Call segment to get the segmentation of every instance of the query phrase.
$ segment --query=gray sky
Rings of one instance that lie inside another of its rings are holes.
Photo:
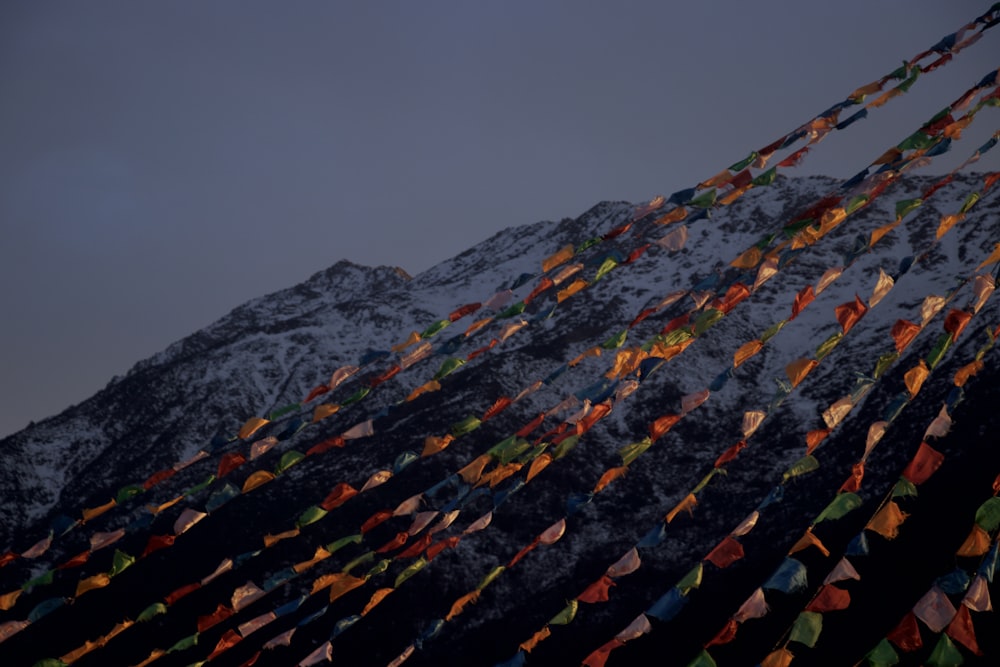
[[[904,0],[662,2],[658,1],[356,2],[210,0],[165,2],[12,0],[0,4],[0,414],[0,437],[83,400],[134,363],[215,320],[246,300],[296,283],[343,258],[366,264],[390,264],[417,273],[508,226],[578,215],[600,199],[644,200],[695,184],[770,142],[987,10],[992,2]],[[850,176],[998,65],[1000,28],[864,121],[825,140],[797,172]],[[986,113],[952,157],[963,158],[1000,125]]]

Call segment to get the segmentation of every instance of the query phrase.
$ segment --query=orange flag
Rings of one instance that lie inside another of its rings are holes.
[[[954,380],[954,384],[958,387],[962,387],[968,380],[971,377],[978,373],[984,366],[984,362],[980,360],[976,360],[964,366],[955,373]]]
[[[915,323],[901,319],[896,321],[891,330],[890,334],[894,340],[897,352],[901,353],[912,341],[920,331],[920,327]]]
[[[911,400],[916,396],[930,372],[923,359],[921,359],[918,365],[908,370],[904,375],[904,382],[910,395]]]
[[[461,613],[468,604],[474,604],[479,598],[481,591],[477,589],[458,598],[453,604],[449,612],[445,617],[445,621],[450,621]]]
[[[526,477],[526,482],[529,482],[536,476],[546,467],[552,462],[552,455],[546,452],[541,455],[532,462]]]
[[[428,436],[425,440],[424,448],[421,455],[423,457],[427,457],[437,453],[443,450],[454,440],[454,436],[449,433],[444,436]]]
[[[984,555],[991,545],[991,540],[989,534],[978,525],[974,524],[970,533],[958,550],[956,555],[962,557],[976,557]]]
[[[621,467],[612,468],[606,471],[595,486],[593,490],[594,493],[599,493],[613,481],[625,475],[628,470],[628,466],[619,466]]]
[[[117,505],[116,499],[112,499],[107,503],[95,508],[87,509],[83,509],[82,512],[83,521],[85,522],[97,517],[108,511]]]
[[[552,269],[566,262],[574,256],[574,247],[572,244],[568,244],[555,253],[546,258],[542,263],[542,271],[546,273]]]
[[[649,425],[649,431],[652,441],[654,442],[671,429],[681,419],[680,415],[671,414],[662,416]]]
[[[275,476],[270,471],[264,470],[260,470],[255,472],[247,478],[242,488],[242,493],[247,493],[273,480]]]
[[[795,297],[789,321],[794,320],[802,310],[808,306],[816,298],[811,283],[798,292]]]
[[[490,454],[482,454],[457,472],[467,484],[475,484],[482,475],[486,465],[490,462],[491,458]]]
[[[527,653],[529,653],[540,643],[546,639],[551,635],[551,631],[548,625],[547,625],[535,633],[531,638],[520,644],[519,648],[523,650]]]
[[[370,599],[361,612],[361,616],[365,616],[376,606],[395,590],[394,588],[381,588],[373,593]]]
[[[692,514],[694,506],[698,503],[696,498],[693,494],[689,494],[671,510],[668,513],[665,517],[666,522],[670,524],[673,520],[681,511],[686,510]]]
[[[738,368],[742,364],[748,359],[758,353],[763,348],[763,343],[759,340],[752,340],[741,346],[734,354],[734,368]]]
[[[794,659],[794,656],[788,649],[782,648],[772,652],[761,661],[760,667],[789,667]]]
[[[943,236],[958,222],[964,220],[965,215],[960,213],[958,214],[952,214],[943,216],[937,229],[936,238],[939,239]]]
[[[238,433],[238,437],[242,439],[248,439],[262,427],[270,422],[266,419],[252,417],[243,425]]]
[[[364,585],[367,579],[355,577],[346,573],[339,572],[334,574],[330,585],[329,601],[332,602],[354,589]]]
[[[565,300],[584,289],[589,284],[586,280],[578,278],[567,287],[557,292],[557,303],[560,303]]]
[[[83,579],[79,582],[76,589],[75,596],[78,597],[86,592],[107,586],[111,583],[111,577],[106,573],[99,573],[99,574]]]
[[[811,546],[815,547],[825,556],[829,556],[830,552],[812,532],[812,527],[809,527],[803,535],[792,547],[789,551],[788,555],[794,554]]]
[[[814,359],[801,358],[787,365],[785,371],[794,388],[820,363]]]

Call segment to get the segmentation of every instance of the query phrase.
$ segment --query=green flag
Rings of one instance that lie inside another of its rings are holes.
[[[807,455],[797,461],[783,473],[783,477],[782,482],[784,483],[791,479],[816,470],[820,467],[817,459],[811,455]]]
[[[574,599],[568,602],[567,606],[564,608],[552,618],[548,622],[549,625],[567,625],[574,620],[578,607],[578,601]]]
[[[394,587],[398,588],[401,584],[414,575],[427,565],[428,561],[422,556],[402,571],[397,577],[394,583]]]
[[[432,324],[420,334],[420,339],[426,339],[433,336],[451,324],[450,319],[442,319]]]
[[[434,380],[439,380],[449,375],[461,366],[465,364],[465,360],[460,358],[449,358],[443,362],[441,366],[437,372],[433,377]]]
[[[110,577],[115,577],[129,567],[135,562],[136,558],[128,554],[116,549],[113,558],[113,563],[110,572],[108,573]]]
[[[871,667],[893,667],[899,663],[899,656],[887,639],[883,638],[875,648],[865,656],[868,662]]]
[[[685,597],[691,590],[699,588],[702,581],[703,569],[703,564],[700,562],[690,570],[678,583],[676,587]]]
[[[159,615],[166,614],[168,610],[165,604],[160,602],[157,602],[150,605],[141,612],[137,618],[137,622],[146,622]]]
[[[316,505],[314,505],[303,511],[296,521],[296,526],[300,528],[306,526],[310,525],[322,519],[328,512],[324,509]]]
[[[305,456],[303,453],[295,450],[289,450],[283,454],[278,464],[275,469],[275,475],[279,475],[283,473],[293,466],[300,462]]]
[[[822,615],[816,612],[802,611],[794,622],[790,635],[789,640],[799,642],[810,648],[814,647],[822,631]]]
[[[450,433],[455,437],[459,437],[475,430],[481,425],[481,420],[475,416],[469,416],[450,426]]]
[[[619,348],[623,345],[627,338],[628,329],[624,329],[611,337],[601,344],[601,348],[610,350]]]
[[[841,518],[850,512],[860,507],[863,503],[862,499],[856,493],[842,493],[837,495],[817,517],[812,523],[815,524],[829,520],[836,520]]]

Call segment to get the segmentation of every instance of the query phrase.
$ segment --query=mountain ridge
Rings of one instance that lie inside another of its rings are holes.
[[[99,505],[123,483],[137,481],[196,454],[220,434],[235,434],[245,418],[298,402],[339,367],[356,363],[372,350],[383,351],[457,307],[505,292],[568,242],[607,235],[633,218],[632,204],[602,201],[577,218],[506,229],[459,255],[408,279],[392,267],[363,267],[342,261],[297,285],[239,306],[221,319],[133,367],[125,377],[80,405],[0,442],[11,463],[0,475],[0,492],[12,501],[4,506],[2,543],[22,549],[44,536],[45,525],[60,513]],[[758,240],[763,223],[789,219],[837,185],[833,178],[780,179],[688,228],[690,237],[684,249],[670,252],[657,245],[554,308],[533,304],[523,312],[530,324],[442,380],[446,390],[389,408],[420,385],[431,370],[418,365],[378,387],[352,412],[336,417],[339,427],[392,414],[363,452],[345,448],[337,461],[292,468],[281,479],[301,486],[295,497],[349,472],[371,470],[372,461],[388,461],[420,445],[400,430],[435,434],[466,417],[470,404],[485,407],[498,396],[513,396],[543,378],[552,380],[517,403],[521,417],[552,409],[551,387],[579,394],[592,385],[572,378],[606,367],[607,359],[587,357],[571,370],[563,366],[674,289],[725,282],[729,254]],[[893,270],[910,248],[927,244],[930,226],[961,202],[964,190],[976,186],[982,174],[957,177],[886,245],[861,257],[849,283],[835,283],[783,333],[780,346],[748,361],[738,397],[718,391],[701,418],[677,426],[681,442],[717,444],[715,427],[752,406],[754,396],[771,396],[774,377],[782,377],[787,360],[803,357],[838,327],[829,309],[867,291],[880,270]],[[736,343],[777,320],[799,288],[852,252],[855,234],[880,219],[892,220],[893,208],[882,201],[848,220],[823,247],[813,247],[755,293],[751,308],[737,308],[710,330],[716,345],[679,356],[648,381],[660,402],[668,404],[704,386],[727,361]],[[690,446],[665,456],[650,449],[648,467],[630,472],[625,488],[613,487],[595,523],[577,528],[575,572],[547,584],[547,601],[575,578],[592,579],[608,546],[604,532],[617,513],[635,514],[641,527],[655,517],[655,508],[677,502],[684,487],[657,484],[658,472],[712,464],[712,449]],[[874,308],[864,321],[883,334],[901,310],[917,307],[923,294],[949,289],[955,273],[968,270],[990,248],[995,236],[988,223],[964,227],[961,243],[951,235],[886,298],[890,314]],[[800,456],[788,425],[816,419],[833,386],[850,386],[852,368],[820,366],[799,397],[774,411],[782,427],[766,427],[781,446],[754,470],[763,474]],[[620,443],[635,439],[662,408],[647,402],[612,412],[593,439],[594,459],[567,459],[557,488],[600,474],[600,460],[612,456]],[[521,494],[511,497],[511,510],[525,525],[499,514],[486,538],[499,550],[540,528],[532,515],[550,516],[560,504],[560,491],[542,486],[532,492],[536,510],[529,510]],[[417,479],[386,484],[384,493],[403,498],[473,455],[466,442],[429,459]],[[502,562],[484,549],[474,558],[465,546],[443,555],[454,578],[431,583],[452,592],[476,584],[459,555],[483,564]],[[73,537],[30,568],[23,562],[6,566],[3,576],[32,576],[82,545]],[[279,493],[266,486],[242,516],[285,514]],[[322,423],[282,439],[269,458],[299,442],[309,445],[337,432]],[[482,611],[456,640],[472,650],[469,638],[505,619],[493,609]],[[862,358],[880,338],[861,330],[837,349],[848,358]],[[517,580],[537,582],[555,567],[554,557],[539,550],[541,564],[524,566]],[[510,413],[486,424],[476,442],[493,442],[517,422]],[[653,569],[669,573],[702,549],[695,539]],[[584,262],[588,274],[616,249],[624,259],[628,239],[621,237]],[[925,191],[933,177],[912,177],[898,184],[897,201]],[[749,471],[733,492],[750,498],[764,489]],[[142,514],[138,507],[129,517],[111,512],[97,524],[115,530]],[[197,482],[205,473],[194,465],[177,472],[174,488]],[[994,194],[977,204],[979,220],[995,219],[998,204]],[[360,373],[344,390],[371,381],[375,368]],[[433,339],[445,350],[458,338],[448,331]],[[633,531],[612,541],[615,549],[641,537]],[[74,438],[48,453],[40,442]],[[248,537],[234,527],[234,543],[249,545]],[[615,618],[597,608],[593,624]],[[374,648],[359,637],[356,656]],[[393,595],[417,605],[417,597]],[[347,297],[325,292],[345,289]],[[273,516],[262,523],[278,526]]]

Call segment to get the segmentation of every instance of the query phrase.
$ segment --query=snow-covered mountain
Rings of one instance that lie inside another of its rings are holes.
[[[946,400],[953,432],[930,440],[946,461],[915,497],[897,497],[913,518],[854,563],[861,574],[851,607],[824,614],[825,630],[813,652],[792,643],[798,661],[852,665],[886,636],[939,576],[971,564],[954,556],[997,474],[998,364],[991,350],[957,402],[952,375],[971,361],[1000,321],[996,299],[986,300],[913,399],[895,416],[917,375],[906,375],[939,346],[946,316],[956,309],[972,315],[987,281],[975,272],[1000,239],[998,189],[988,190],[937,244],[939,222],[984,189],[984,175],[958,175],[909,213],[937,178],[907,176],[813,244],[801,244],[804,218],[819,223],[841,183],[825,177],[779,178],[726,206],[689,204],[688,222],[656,223],[670,208],[604,201],[577,218],[510,228],[413,278],[400,269],[339,262],[297,286],[251,301],[134,367],[89,400],[0,441],[0,557],[0,639],[0,664],[31,665],[46,657],[81,665],[200,664],[218,649],[209,664],[297,664],[331,638],[335,664],[385,664],[409,649],[408,664],[578,664],[674,587],[755,509],[771,504],[754,529],[738,536],[745,554],[723,568],[708,564],[690,605],[610,654],[609,664],[688,664],[783,560],[816,515],[830,503],[864,451],[872,422],[892,422],[865,466],[859,509],[815,528],[824,546],[798,553],[810,575],[807,590],[772,600],[770,614],[741,624],[736,640],[712,649],[719,664],[755,664],[783,641],[810,597],[895,484]],[[581,604],[571,624],[547,623],[637,543],[642,566],[615,579],[609,601]],[[353,588],[331,602],[325,591],[297,602],[317,580],[350,566]],[[921,324],[922,308],[928,325],[895,360],[892,330],[899,319]],[[981,648],[999,656],[994,622],[975,614]],[[657,417],[682,416],[669,432],[641,447]],[[399,556],[432,531],[440,553]],[[847,395],[855,407],[840,425],[827,408]],[[833,426],[832,434],[807,458],[807,433]],[[662,543],[641,542],[678,505]],[[734,353],[756,340],[767,344],[735,369]],[[244,607],[233,595],[250,581],[263,592]],[[545,626],[550,634],[530,654],[517,647]],[[902,223],[870,248],[871,234],[903,213]],[[342,505],[329,495],[342,483],[361,493]],[[793,318],[789,315],[809,284],[819,294]],[[820,362],[793,388],[797,360]],[[569,246],[567,259],[542,275],[543,262]],[[631,349],[636,372],[611,373]],[[222,608],[238,612],[212,626],[203,619]],[[874,295],[885,275],[896,281],[882,299]],[[510,437],[544,413],[545,420],[521,438]],[[721,454],[744,441],[733,461],[716,465]],[[260,648],[295,627],[288,645]],[[171,536],[172,546],[151,550],[152,536]],[[767,414],[751,438],[745,419]],[[950,299],[935,315],[931,295]],[[852,327],[842,315],[867,309]],[[566,518],[557,542],[547,529]],[[252,417],[271,419],[251,434]],[[772,265],[766,250],[784,242]],[[757,243],[764,258],[742,254]]]

